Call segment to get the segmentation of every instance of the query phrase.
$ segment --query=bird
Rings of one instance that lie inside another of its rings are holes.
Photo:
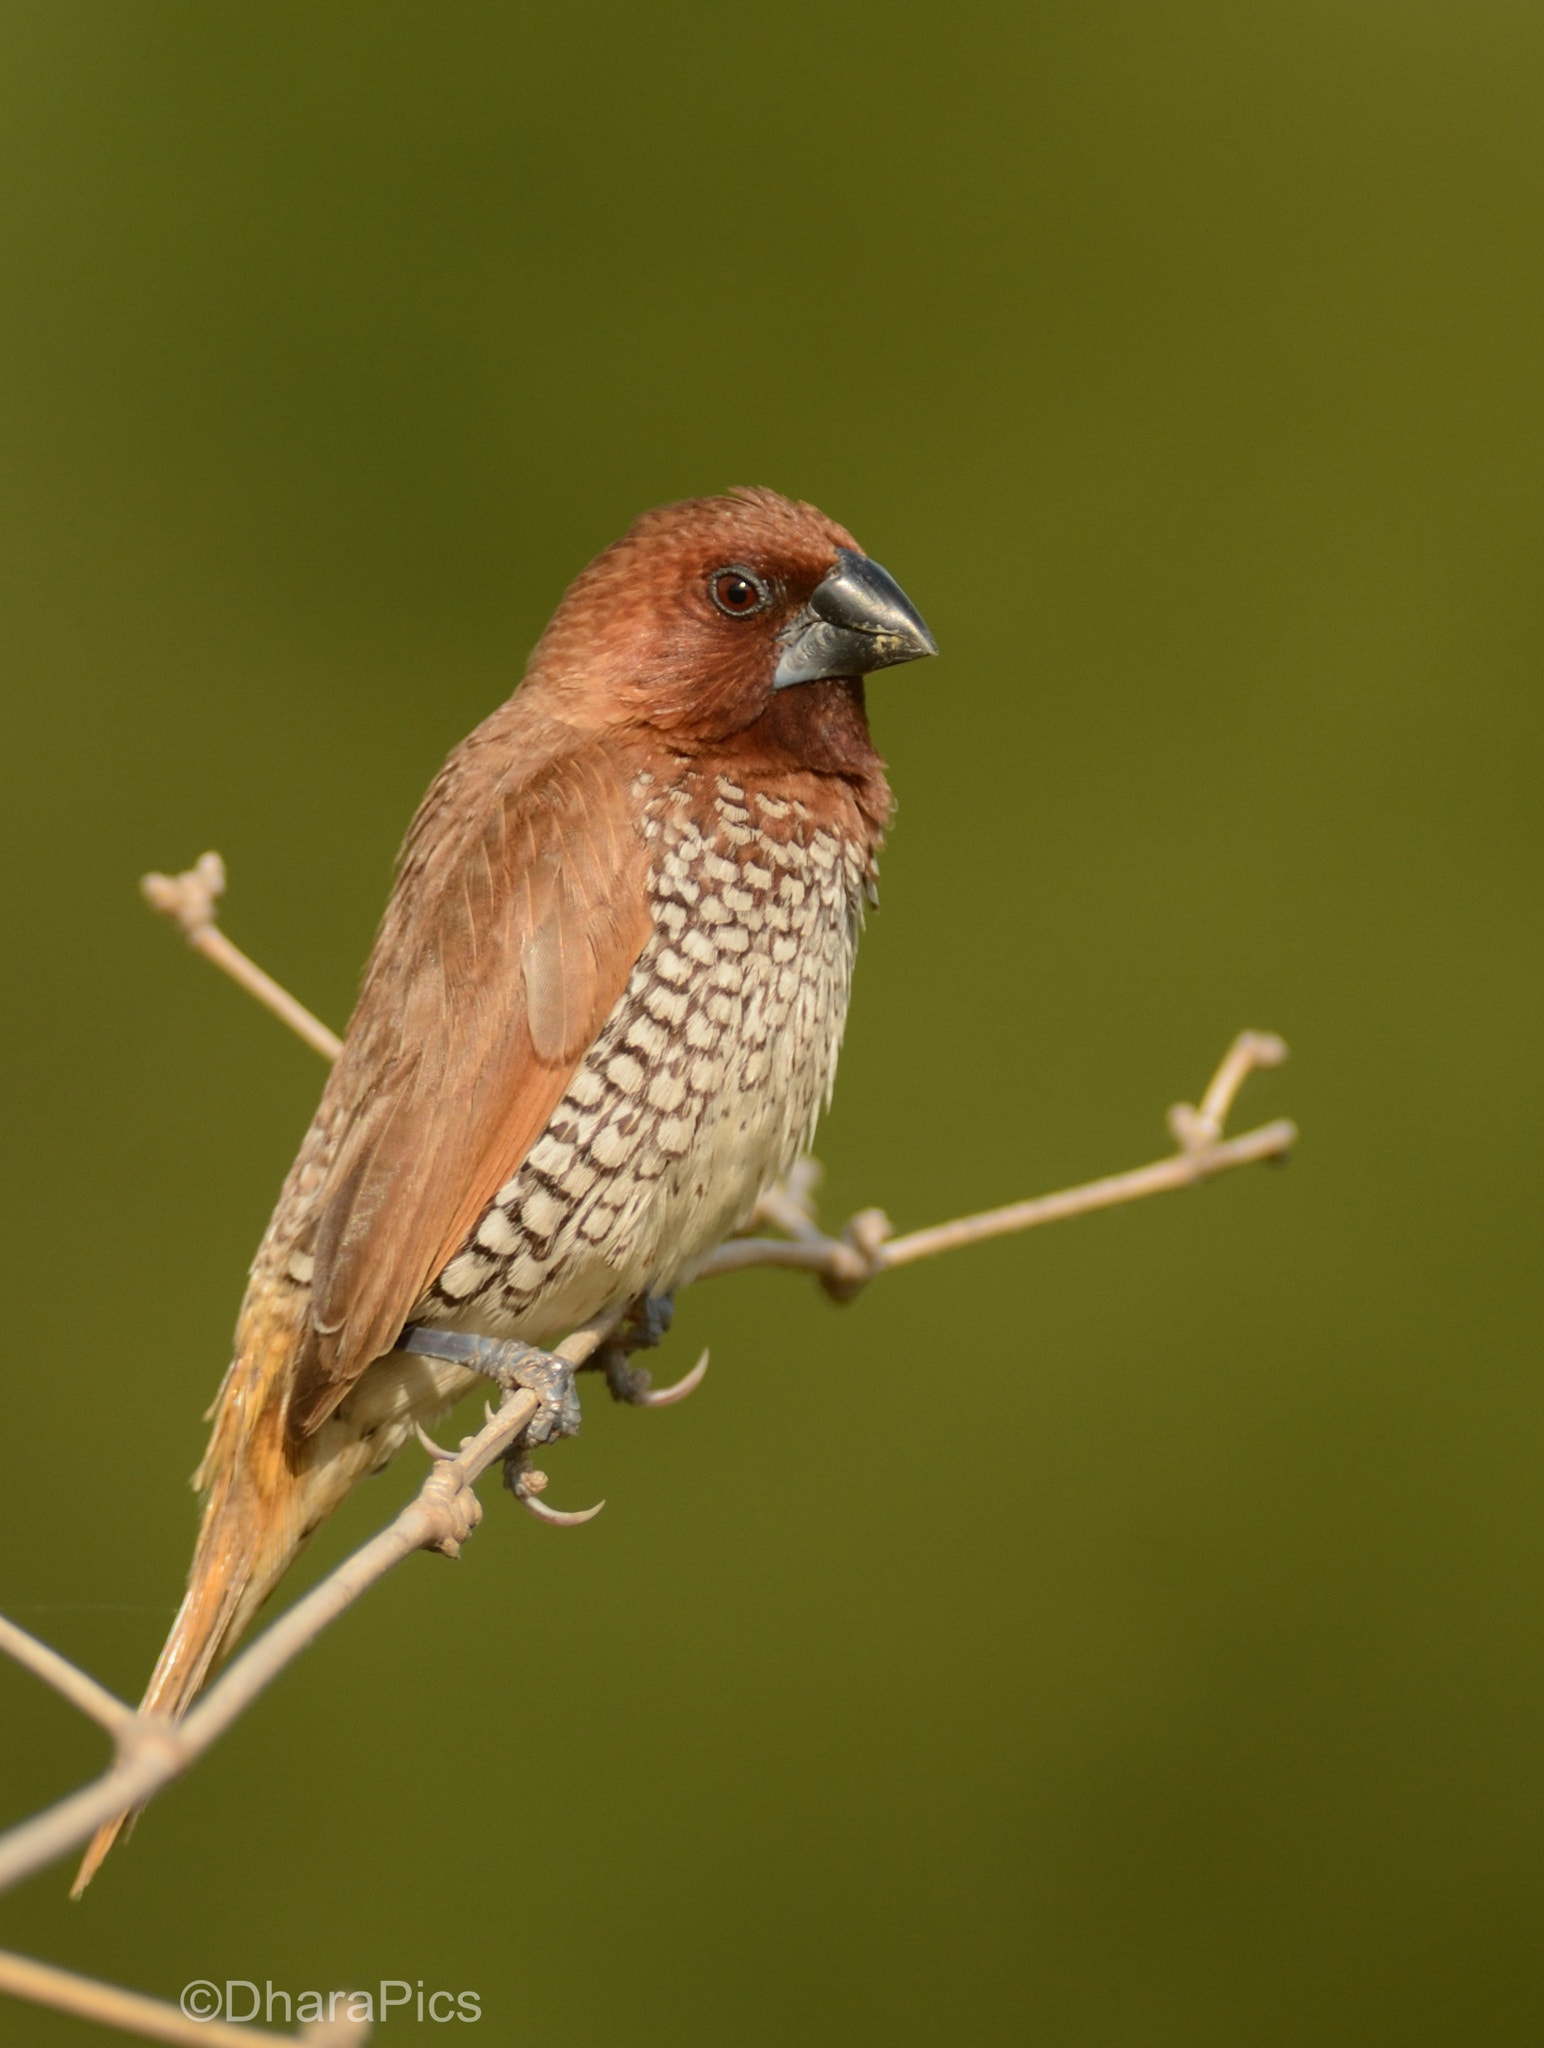
[[[342,1048],[255,1257],[196,1485],[204,1504],[187,1590],[143,1698],[144,1711],[181,1716],[315,1531],[346,1495],[477,1383],[476,1356],[503,1343],[541,1350],[604,1312],[663,1302],[691,1262],[736,1230],[809,1143],[833,1085],[858,940],[893,799],[867,720],[864,677],[938,651],[924,620],[895,579],[815,506],[757,487],[650,509],[581,571],[561,599],[514,692],[448,756],[412,820]],[[87,1852],[73,1890],[84,1890],[128,1816],[105,1825]]]

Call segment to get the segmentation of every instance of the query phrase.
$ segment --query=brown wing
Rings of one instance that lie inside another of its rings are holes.
[[[314,1433],[364,1368],[391,1346],[423,1290],[456,1251],[492,1195],[519,1168],[622,991],[649,932],[645,848],[631,821],[626,766],[598,751],[555,753],[517,781],[499,783],[489,757],[508,758],[511,733],[495,748],[485,727],[447,765],[416,818],[352,1024],[319,1114],[338,1130],[318,1208],[310,1329],[303,1342],[288,1416],[292,1438]]]

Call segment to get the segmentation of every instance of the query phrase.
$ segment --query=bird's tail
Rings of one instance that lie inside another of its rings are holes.
[[[206,1494],[202,1523],[184,1599],[145,1692],[140,1709],[180,1719],[272,1590],[316,1524],[313,1474],[295,1461],[285,1441],[285,1415],[296,1334],[288,1319],[256,1317],[247,1330],[215,1404],[211,1441],[193,1483]],[[89,1846],[71,1890],[79,1897],[132,1815],[126,1813],[103,1825]]]

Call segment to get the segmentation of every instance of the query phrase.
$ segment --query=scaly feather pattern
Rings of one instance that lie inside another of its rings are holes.
[[[859,927],[891,798],[864,716],[862,672],[931,651],[931,641],[899,591],[824,514],[764,491],[744,491],[651,512],[575,581],[533,655],[522,687],[447,760],[414,818],[344,1046],[259,1248],[199,1474],[205,1507],[187,1593],[144,1698],[147,1709],[182,1714],[316,1528],[356,1484],[469,1387],[469,1371],[393,1350],[407,1321],[544,1343],[599,1312],[661,1288],[742,1219],[808,1139],[835,1072]],[[98,1835],[76,1883],[85,1886],[122,1822]]]

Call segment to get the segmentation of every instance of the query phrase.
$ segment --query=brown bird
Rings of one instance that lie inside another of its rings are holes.
[[[865,718],[863,675],[937,651],[925,624],[895,582],[822,512],[765,490],[742,490],[650,511],[574,581],[533,653],[520,688],[448,758],[413,820],[345,1042],[256,1256],[197,1484],[206,1498],[187,1593],[144,1696],[145,1708],[181,1715],[315,1530],[351,1489],[476,1383],[477,1338],[544,1346],[608,1309],[664,1296],[690,1262],[734,1230],[809,1141],[833,1080],[859,930],[892,797]],[[122,1824],[113,1822],[91,1844],[75,1886],[86,1885]]]

